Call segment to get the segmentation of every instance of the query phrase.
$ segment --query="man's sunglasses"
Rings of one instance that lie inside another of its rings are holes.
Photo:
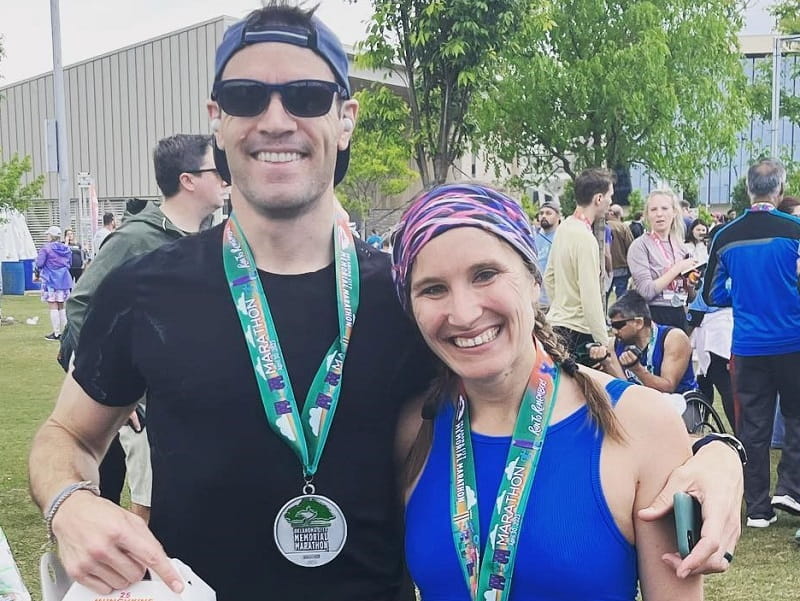
[[[230,115],[240,117],[252,117],[261,114],[268,106],[273,93],[278,92],[285,110],[296,117],[307,118],[322,116],[330,111],[336,93],[342,98],[347,98],[347,91],[337,83],[319,80],[299,80],[281,84],[269,84],[259,81],[247,79],[232,79],[216,82],[212,92],[212,100],[216,100],[224,112]]]
[[[213,173],[218,176],[219,176],[219,171],[215,168],[203,168],[205,169],[192,170],[188,170],[184,172],[196,175],[201,175],[204,173]]]
[[[611,321],[610,324],[611,328],[617,330],[621,330],[627,323],[636,319],[636,317],[629,318],[620,320]]]

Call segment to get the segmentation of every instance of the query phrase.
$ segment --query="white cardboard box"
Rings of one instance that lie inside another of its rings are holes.
[[[105,595],[98,594],[79,583],[72,581],[66,573],[56,553],[48,552],[40,559],[40,571],[43,601],[216,601],[215,591],[181,561],[173,558],[172,561],[183,579],[185,588],[181,594],[175,593],[152,572],[152,580],[143,580],[123,590],[117,590]]]

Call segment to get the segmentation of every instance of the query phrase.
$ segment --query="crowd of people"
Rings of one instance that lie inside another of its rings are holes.
[[[362,243],[334,194],[347,169],[359,107],[351,93],[347,55],[334,33],[309,10],[271,1],[228,29],[217,50],[208,111],[212,136],[174,135],[159,142],[153,157],[163,202],[135,208],[115,231],[113,223],[90,266],[72,264],[77,245],[53,230],[41,271],[63,268],[63,280],[48,273],[47,297],[67,376],[52,414],[37,434],[30,454],[30,487],[70,576],[100,593],[124,588],[153,570],[177,593],[185,586],[168,557],[178,557],[214,588],[220,601],[252,597],[394,600],[429,599],[635,599],[639,589],[647,600],[702,599],[702,574],[727,571],[739,537],[743,487],[751,527],[774,522],[774,509],[800,514],[797,455],[800,391],[779,369],[800,357],[797,248],[800,220],[777,212],[785,176],[777,162],[758,163],[748,179],[755,208],[715,233],[689,216],[671,190],[652,191],[641,216],[626,223],[609,171],[589,168],[575,179],[576,211],[566,217],[555,200],[541,205],[535,229],[514,199],[486,185],[450,182],[422,192],[408,205],[390,239],[375,232]],[[693,440],[667,395],[716,386],[737,437],[713,434]],[[670,512],[674,492],[689,491],[702,501],[702,536],[686,558],[678,554]],[[787,431],[774,498],[765,497],[763,449],[779,391]],[[754,261],[776,292],[776,303],[751,314],[753,285],[741,264]],[[121,508],[111,452],[117,445],[134,474],[133,512]],[[230,184],[231,218],[207,230],[201,227]],[[606,253],[600,251],[592,226],[607,218]],[[755,219],[762,244],[738,245]],[[762,374],[757,392],[739,372]],[[773,339],[765,361],[762,337]]]

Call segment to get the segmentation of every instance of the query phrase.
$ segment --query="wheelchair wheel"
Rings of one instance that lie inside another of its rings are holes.
[[[689,391],[683,394],[686,404],[686,409],[682,417],[689,433],[694,434],[722,433],[726,432],[723,421],[712,405],[700,391]]]

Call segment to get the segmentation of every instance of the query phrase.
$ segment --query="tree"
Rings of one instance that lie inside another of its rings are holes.
[[[385,86],[376,86],[354,94],[360,105],[358,126],[353,134],[350,165],[346,176],[337,188],[337,195],[346,211],[365,220],[378,197],[399,194],[406,190],[415,178],[415,172],[409,168],[412,152],[408,129],[408,108],[404,101]]]
[[[772,61],[766,58],[757,65],[752,85],[748,89],[748,99],[753,115],[766,122],[772,121]],[[792,35],[800,33],[800,0],[783,0],[770,8],[770,13],[777,18],[777,29],[779,34],[786,35]],[[785,118],[795,125],[800,125],[800,100],[794,92],[781,87],[779,104],[780,116]],[[800,62],[788,65],[791,80],[800,78]],[[797,42],[790,46],[785,41],[783,49],[789,55],[792,51],[797,54]]]
[[[539,12],[532,12],[532,2],[521,0],[371,0],[374,11],[366,40],[358,45],[361,63],[368,67],[390,69],[405,80],[408,89],[414,156],[424,186],[444,182],[454,161],[465,152],[474,129],[474,121],[470,115],[470,106],[475,95],[489,86],[498,52],[509,44],[513,34],[523,23],[532,27],[545,21]]]
[[[500,162],[516,161],[521,171],[534,181],[560,168],[573,178],[585,167],[626,168],[636,163],[677,182],[692,182],[700,168],[734,151],[738,144],[737,135],[747,121],[746,104],[741,96],[746,83],[737,49],[742,20],[739,0],[566,0],[553,4],[552,27],[543,34],[525,27],[504,52],[493,85],[481,98],[476,114],[484,147],[492,149]]]
[[[25,210],[32,199],[39,197],[43,188],[45,180],[42,174],[26,184],[21,183],[23,176],[31,170],[31,160],[28,156],[21,158],[15,154],[7,163],[0,163],[0,209],[16,210],[21,212]]]
[[[777,18],[777,28],[779,32],[787,35],[800,34],[800,0],[783,0],[774,4],[768,11]]]

